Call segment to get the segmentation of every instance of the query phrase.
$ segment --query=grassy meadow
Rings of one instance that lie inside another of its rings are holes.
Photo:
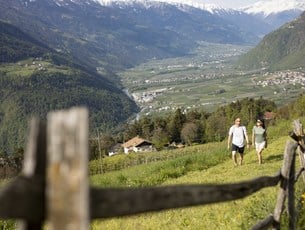
[[[226,142],[209,144],[208,150],[205,145],[199,145],[185,148],[185,155],[170,160],[150,163],[91,177],[91,183],[96,186],[109,187],[107,186],[122,187],[158,186],[184,184],[209,184],[232,183],[249,180],[258,177],[266,175],[274,176],[282,166],[283,154],[286,143],[289,139],[287,132],[292,129],[290,122],[284,122],[275,127],[269,127],[270,142],[268,148],[263,151],[263,165],[258,165],[255,150],[251,148],[245,151],[244,164],[245,165],[234,167],[231,158],[230,151],[226,149]],[[233,201],[214,204],[168,210],[159,212],[154,212],[125,217],[96,220],[92,222],[91,229],[144,229],[249,229],[258,221],[263,219],[268,215],[273,212],[276,202],[279,186],[262,189],[256,193],[243,199]],[[301,196],[304,191],[304,183],[300,179],[296,185],[297,192],[296,201],[304,211],[305,205],[300,202]],[[287,217],[283,214],[283,229],[287,228]],[[297,171],[299,168],[299,162],[297,157]],[[301,220],[299,220],[299,226],[301,226]]]

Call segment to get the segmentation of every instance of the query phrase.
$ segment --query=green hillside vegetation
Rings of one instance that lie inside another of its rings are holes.
[[[246,150],[245,159],[245,164],[242,166],[234,167],[230,156],[230,151],[226,150],[226,141],[188,147],[183,150],[174,150],[177,154],[175,159],[164,160],[128,168],[118,171],[96,175],[91,177],[91,183],[96,186],[109,187],[128,187],[157,186],[183,184],[197,184],[232,183],[249,180],[258,177],[266,175],[274,176],[282,166],[283,154],[286,142],[289,140],[288,131],[292,130],[291,121],[286,121],[282,120],[275,125],[268,127],[269,144],[267,149],[263,153],[264,164],[258,166],[257,157],[253,148]],[[93,221],[91,225],[92,229],[136,229],[238,229],[249,229],[258,221],[263,219],[268,215],[273,212],[275,206],[277,194],[279,186],[264,189],[246,198],[229,202],[157,212],[142,214],[128,217],[114,218]],[[304,211],[305,207],[301,197],[304,192],[304,183],[300,179],[296,186],[297,193],[296,200],[301,215],[298,219],[298,229],[302,228],[304,221]],[[282,229],[288,228],[285,210],[282,219]],[[170,152],[162,151],[164,155]],[[183,151],[183,157],[179,154]]]
[[[1,34],[0,47],[1,53],[0,76],[0,95],[1,99],[0,106],[0,154],[10,154],[24,147],[28,122],[32,116],[37,116],[44,119],[48,111],[68,108],[74,106],[85,106],[89,108],[90,114],[90,126],[92,130],[96,128],[106,129],[116,126],[137,111],[137,106],[123,92],[104,77],[93,71],[88,70],[70,57],[59,54],[41,45],[19,30],[6,23],[0,23],[1,29]]]
[[[6,22],[0,21],[0,63],[4,63],[15,62],[26,58],[33,57],[41,57],[51,50],[45,45],[40,43],[28,35],[24,33],[20,30]]]
[[[174,142],[179,143],[181,142],[187,145],[191,145],[195,143],[201,143],[217,141],[222,141],[227,135],[227,127],[231,125],[233,120],[237,117],[241,118],[246,126],[250,127],[255,119],[259,117],[263,117],[266,111],[276,111],[276,106],[274,102],[261,98],[258,99],[246,98],[221,107],[210,113],[200,110],[190,109],[192,110],[185,111],[178,109],[174,112],[162,117],[158,116],[142,116],[139,120],[127,125],[124,132],[125,141],[137,135],[152,141],[157,148],[165,144]]]
[[[132,122],[126,123],[123,128],[113,135],[107,134],[100,135],[101,148],[99,148],[97,141],[92,140],[90,143],[91,155],[91,159],[99,158],[101,149],[103,156],[108,156],[109,151],[115,143],[122,143],[131,139],[137,136],[151,141],[157,150],[175,148],[175,145],[181,144],[191,146],[191,145],[224,140],[226,138],[228,130],[227,129],[237,117],[240,117],[245,125],[250,129],[255,119],[264,117],[265,112],[269,112],[276,111],[276,106],[274,102],[263,98],[256,99],[246,98],[221,107],[210,113],[203,110],[197,109],[184,110],[179,108],[172,112],[165,114],[144,115]],[[109,168],[105,164],[103,168]],[[119,169],[120,165],[115,168]]]
[[[241,57],[238,63],[238,65],[244,69],[255,69],[266,68],[270,70],[295,69],[301,67],[305,67],[304,59],[305,57],[305,12],[299,18],[291,22],[286,24],[277,30],[265,36],[261,42],[254,48],[246,54]]]

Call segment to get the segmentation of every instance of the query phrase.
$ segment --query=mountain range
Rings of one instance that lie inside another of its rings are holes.
[[[259,19],[264,21],[271,25],[273,30],[279,27],[284,24],[293,20],[305,10],[305,2],[302,0],[271,0],[269,1],[260,1],[250,6],[242,8],[241,10],[246,13],[254,16]]]
[[[171,2],[149,1],[117,1],[87,0],[0,0],[1,7],[0,12],[0,94],[2,99],[0,105],[0,147],[12,152],[16,145],[24,142],[25,124],[31,115],[35,114],[42,117],[50,110],[59,109],[79,105],[84,105],[90,108],[92,128],[105,128],[114,127],[138,111],[137,106],[123,91],[118,78],[116,72],[129,68],[152,59],[159,59],[187,55],[197,47],[197,43],[203,41],[215,43],[247,45],[255,45],[260,42],[262,37],[289,20],[285,13],[295,18],[300,14],[301,9],[278,11],[269,15],[248,8],[243,10],[227,9],[216,7]]]
[[[71,54],[74,58],[92,68],[98,68],[106,74],[136,65],[152,58],[164,58],[185,55],[195,48],[198,41],[204,41],[216,43],[243,44],[254,45],[258,43],[262,37],[284,23],[291,20],[285,15],[286,9],[262,17],[263,13],[248,7],[244,11],[229,9],[207,7],[206,5],[173,3],[168,3],[156,1],[139,1],[71,0],[9,0],[11,1],[0,0],[0,19],[16,26],[26,33],[59,52]],[[288,11],[292,18],[296,18],[300,13],[301,7],[295,0],[291,0],[295,6],[295,11]]]
[[[153,0],[149,1],[145,0],[95,0],[103,5],[109,6],[115,4],[127,4],[131,5],[135,3],[140,3],[145,4],[152,1],[157,2],[164,2],[172,4],[177,6],[186,5],[203,10],[208,11],[213,14],[223,15],[230,15],[233,17],[239,14],[252,15],[258,20],[262,21],[266,23],[270,26],[269,31],[273,30],[277,28],[285,23],[290,21],[294,19],[304,11],[305,11],[305,4],[304,0],[277,0],[259,1],[255,3],[245,7],[239,8],[225,8],[215,4],[207,4],[202,1],[190,0]],[[236,22],[239,20],[232,19]]]
[[[96,1],[46,0],[32,1],[24,0],[13,0],[9,1],[1,0],[0,19],[11,23],[30,35],[47,44],[54,49],[60,52],[68,52],[93,68],[100,67],[105,71],[110,71],[133,66],[152,58],[162,58],[185,55],[196,46],[196,41],[203,40],[212,42],[241,44],[258,42],[258,38],[254,34],[242,30],[235,25],[207,11],[185,5],[179,7],[170,4],[157,2],[125,4],[114,3],[105,7]]]

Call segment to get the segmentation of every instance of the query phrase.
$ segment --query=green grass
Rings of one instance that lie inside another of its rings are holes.
[[[252,149],[246,150],[243,166],[234,167],[228,150],[224,150],[223,146],[218,143],[210,144],[209,148],[210,152],[206,154],[204,151],[189,156],[179,157],[173,160],[134,167],[117,172],[91,177],[93,184],[106,186],[110,185],[123,186],[145,186],[157,184],[162,185],[224,183],[233,183],[247,180],[266,175],[274,176],[282,166],[283,154],[286,143],[289,137],[281,132],[285,127],[289,129],[289,122],[284,122],[276,128],[270,127],[270,134],[275,134],[277,131],[276,137],[270,139],[269,147],[263,152],[263,164],[258,166],[256,152]],[[155,212],[120,218],[113,218],[102,220],[96,220],[92,222],[91,229],[189,229],[249,229],[258,221],[263,219],[268,215],[273,212],[276,202],[277,194],[279,190],[278,186],[263,189],[256,193],[243,199],[215,204],[169,210],[159,212]],[[298,192],[296,197],[298,202],[301,196],[302,189],[305,185],[300,179],[296,186]],[[282,219],[282,228],[286,230],[287,224],[287,217],[284,215]],[[217,155],[221,155],[225,158],[217,162]],[[305,208],[303,203],[301,209]],[[297,163],[297,170],[300,164]],[[201,146],[196,146],[198,150]]]
[[[72,70],[70,68],[66,67],[57,66],[47,61],[41,61],[33,59],[26,59],[28,60],[21,61],[16,64],[17,63],[1,64],[0,67],[0,72],[11,78],[19,79],[20,81],[20,77],[25,78],[29,77],[35,72],[39,71],[43,71],[47,73],[60,73],[67,74],[71,73]],[[39,70],[40,66],[44,70]]]
[[[91,181],[93,185],[108,187],[150,186],[159,185],[172,178],[178,178],[192,171],[203,170],[220,163],[227,159],[227,155],[225,152],[226,143],[222,142],[223,143],[201,145],[175,150],[156,152],[158,153],[142,154],[136,154],[124,155],[112,158],[108,158],[104,160],[104,167],[108,164],[113,164],[121,165],[121,159],[126,161],[125,167],[127,168],[117,171],[110,172],[102,175],[97,175],[91,176]],[[141,160],[141,155],[147,157],[145,161]],[[91,165],[90,168],[98,167],[95,165]],[[127,162],[132,158],[133,162]],[[129,167],[136,164],[138,166]]]

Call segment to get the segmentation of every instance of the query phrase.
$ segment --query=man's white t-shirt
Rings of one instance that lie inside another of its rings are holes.
[[[245,143],[245,136],[247,135],[246,128],[245,126],[239,126],[233,125],[229,130],[229,136],[233,135],[232,136],[232,144],[233,144],[241,148],[242,147],[244,147]]]

